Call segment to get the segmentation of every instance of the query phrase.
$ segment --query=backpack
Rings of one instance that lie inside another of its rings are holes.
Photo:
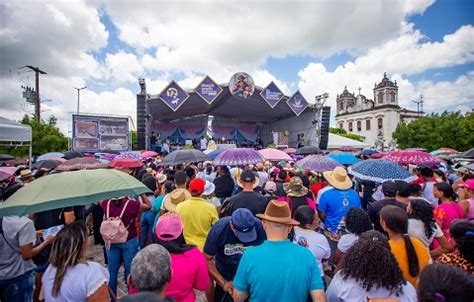
[[[127,227],[123,224],[122,217],[127,207],[130,200],[127,200],[124,207],[121,212],[119,217],[109,217],[110,206],[111,200],[109,200],[107,205],[106,218],[101,224],[100,228],[100,232],[105,242],[109,246],[113,243],[122,243],[126,242],[129,234],[128,229],[133,219]]]

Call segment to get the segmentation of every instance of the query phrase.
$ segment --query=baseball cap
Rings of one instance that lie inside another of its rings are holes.
[[[250,170],[245,170],[241,173],[240,177],[240,181],[243,182],[251,182],[255,181],[256,178],[254,172]]]
[[[382,184],[382,192],[384,195],[394,197],[396,194],[398,190],[397,185],[394,181],[390,180],[386,181]]]
[[[206,183],[206,181],[200,178],[196,178],[192,180],[189,185],[189,190],[191,193],[195,193],[202,194],[204,191]]]
[[[157,238],[163,241],[171,241],[176,239],[182,234],[184,226],[180,217],[176,212],[168,212],[161,216],[156,225],[155,232]]]
[[[256,224],[256,220],[253,215],[248,209],[244,208],[240,208],[233,212],[231,217],[231,221],[233,226],[235,230],[235,233],[238,239],[242,242],[251,242],[257,239],[257,235],[255,226]]]
[[[464,184],[460,185],[460,187],[463,187],[469,189],[474,190],[474,179],[469,179],[465,181]]]

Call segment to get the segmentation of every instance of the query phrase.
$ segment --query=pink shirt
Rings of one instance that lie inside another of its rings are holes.
[[[171,254],[172,278],[166,289],[166,296],[175,299],[176,302],[190,302],[195,301],[196,297],[193,289],[204,291],[208,289],[209,283],[210,281],[208,273],[207,264],[204,256],[197,248],[193,248],[181,254]]]

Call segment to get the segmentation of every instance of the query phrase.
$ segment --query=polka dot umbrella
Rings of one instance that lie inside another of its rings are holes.
[[[389,153],[384,158],[393,162],[400,164],[409,164],[424,165],[428,165],[440,163],[440,160],[434,156],[428,153],[420,151],[407,151],[397,151]]]
[[[369,159],[357,163],[348,168],[348,173],[362,180],[373,181],[378,183],[382,183],[388,180],[398,180],[411,181],[417,178],[411,175],[408,170],[396,163],[385,159]]]

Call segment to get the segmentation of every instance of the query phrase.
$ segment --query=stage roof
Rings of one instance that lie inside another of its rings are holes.
[[[218,119],[226,118],[226,120],[240,122],[255,122],[260,123],[271,122],[294,116],[296,116],[286,102],[290,97],[284,96],[276,106],[272,109],[266,101],[260,95],[262,88],[256,87],[254,92],[249,100],[244,100],[238,99],[232,96],[227,85],[218,85],[224,90],[210,106],[194,91],[187,91],[189,98],[174,112],[160,99],[158,95],[151,95],[148,102],[151,114],[154,120],[167,122],[187,117],[212,115]],[[311,105],[304,110],[310,110]]]

